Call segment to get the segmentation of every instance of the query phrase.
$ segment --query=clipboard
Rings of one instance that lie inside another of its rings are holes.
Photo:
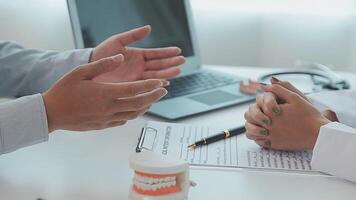
[[[149,121],[142,129],[141,134],[138,139],[136,147],[136,152],[149,151],[160,153],[180,159],[186,160],[192,166],[201,166],[225,168],[240,168],[263,169],[271,171],[295,171],[307,173],[311,172],[315,172],[310,168],[308,160],[311,155],[310,152],[299,153],[297,152],[289,152],[269,150],[264,150],[254,143],[243,136],[238,136],[220,143],[215,143],[211,145],[191,151],[185,150],[187,145],[205,135],[210,133],[218,132],[221,128],[214,126],[203,125],[181,124]]]

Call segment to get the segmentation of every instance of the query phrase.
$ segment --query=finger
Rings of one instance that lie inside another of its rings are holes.
[[[147,107],[143,109],[138,111],[124,112],[115,113],[114,115],[110,117],[110,121],[126,121],[135,119],[140,116],[141,116],[148,111],[149,107]]]
[[[175,56],[175,57],[160,59],[151,60],[146,62],[145,64],[145,68],[148,70],[159,70],[171,67],[178,66],[184,64],[185,60],[183,56]]]
[[[272,144],[271,143],[269,140],[265,140],[264,139],[260,140],[255,140],[256,143],[260,146],[264,148],[270,149]]]
[[[265,93],[258,95],[256,98],[256,104],[257,106],[260,110],[262,112],[266,115],[268,116],[272,116],[272,112],[268,110],[266,106],[265,105],[265,97],[266,93]]]
[[[73,75],[87,80],[90,80],[100,75],[108,72],[113,71],[124,61],[124,56],[121,54],[119,54],[114,56],[101,59],[97,61],[84,65],[78,67],[73,71]]]
[[[113,121],[109,123],[108,123],[106,128],[117,127],[117,126],[121,126],[127,123],[127,121]]]
[[[155,102],[159,100],[167,94],[168,92],[166,89],[162,88],[157,88],[157,89],[131,98],[121,99],[116,100],[113,105],[115,112],[121,112],[138,111],[150,106]]]
[[[271,78],[271,82],[272,84],[276,84],[280,85],[285,88],[291,91],[296,93],[302,97],[306,100],[309,101],[304,94],[289,82],[287,81],[282,81],[274,77]]]
[[[179,55],[180,53],[181,55],[181,49],[177,47],[167,47],[165,48],[161,48],[145,49],[143,50],[145,59],[147,60],[158,59],[167,58]]]
[[[256,104],[252,104],[254,105],[250,105],[248,110],[245,114],[245,116],[244,116],[247,122],[266,128],[267,128],[270,126],[271,122],[270,118],[262,112],[260,107]]]
[[[259,108],[261,112],[267,116],[271,117],[273,116],[273,112],[267,108],[265,104],[266,104],[265,101],[267,92],[266,92],[262,94],[261,94],[256,97],[256,104],[258,108]]]
[[[120,43],[122,46],[126,46],[132,43],[139,41],[143,39],[151,33],[151,27],[150,25],[146,25],[146,26],[141,27],[119,34],[115,36],[113,36],[116,42]]]
[[[267,92],[271,92],[275,94],[277,97],[277,98],[281,99],[287,103],[291,103],[297,100],[299,95],[294,92],[291,91],[285,88],[280,85],[274,84],[271,85],[261,86],[261,89]]]
[[[102,86],[105,87],[105,93],[109,96],[115,99],[120,98],[131,97],[144,93],[152,91],[155,89],[159,88],[164,87],[168,84],[166,80],[154,79],[147,79],[149,80],[144,80],[132,82],[116,83],[101,83]]]
[[[262,127],[254,125],[254,124],[247,122],[245,124],[246,132],[246,137],[252,140],[263,139],[268,139],[269,133],[270,132],[266,129]]]
[[[179,66],[175,67],[172,67],[167,69],[156,71],[145,71],[143,74],[143,79],[149,79],[153,78],[158,79],[167,79],[175,77],[179,75],[181,71]]]
[[[278,106],[277,98],[274,93],[266,92],[268,93],[264,93],[263,98],[263,105],[264,109],[262,110],[266,111],[265,110],[269,112],[267,113],[272,113],[276,115],[279,115],[281,113],[281,109],[279,105]]]

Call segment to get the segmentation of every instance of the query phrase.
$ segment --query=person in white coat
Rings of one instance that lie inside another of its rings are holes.
[[[313,150],[313,154],[311,164],[313,169],[329,174],[337,176],[351,181],[356,182],[356,90],[333,91],[316,93],[305,96],[292,85],[290,83],[281,81],[273,77],[270,85],[262,86],[263,93],[256,98],[256,103],[251,105],[245,114],[247,134],[248,138],[253,140],[262,147],[280,150]]]
[[[119,34],[111,37],[93,49],[84,49],[61,52],[26,49],[14,42],[0,42],[0,97],[18,98],[0,104],[0,154],[8,153],[27,146],[48,140],[48,134],[58,129],[79,131],[101,129],[122,125],[147,111],[151,104],[166,95],[168,91],[163,88],[169,84],[165,79],[177,76],[180,71],[179,65],[184,63],[184,58],[178,54],[182,51],[177,47],[172,47],[152,49],[146,49],[127,47],[132,43],[145,38],[151,31],[150,25]]]

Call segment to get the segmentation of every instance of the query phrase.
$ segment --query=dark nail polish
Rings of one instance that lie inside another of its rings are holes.
[[[269,125],[270,124],[268,119],[263,119],[262,122],[267,125]]]
[[[266,141],[265,143],[265,147],[266,147],[270,148],[271,146],[271,142],[270,141]]]
[[[272,80],[276,82],[282,82],[280,80],[274,77],[271,77]]]
[[[260,82],[259,84],[264,86],[268,86],[266,85],[268,84]]]
[[[264,129],[266,130],[263,130],[259,133],[263,136],[268,136],[269,134],[268,130]]]
[[[273,113],[278,114],[280,113],[280,109],[276,107],[273,107],[272,110]]]

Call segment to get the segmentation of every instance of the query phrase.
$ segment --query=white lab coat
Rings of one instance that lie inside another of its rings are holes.
[[[312,101],[314,105],[321,111],[328,109],[334,111],[338,117],[339,123],[336,122],[330,123],[321,127],[317,141],[313,151],[312,163],[311,164],[313,168],[319,171],[349,180],[355,182],[356,182],[356,90],[346,90],[342,91],[336,91],[316,93],[308,96]]]

